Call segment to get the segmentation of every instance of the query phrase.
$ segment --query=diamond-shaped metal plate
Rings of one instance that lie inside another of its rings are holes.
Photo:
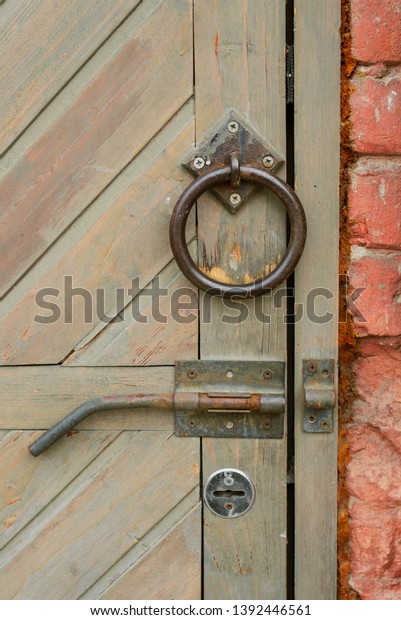
[[[209,138],[201,142],[189,155],[183,165],[196,177],[200,176],[212,167],[217,168],[230,162],[231,153],[237,154],[240,165],[251,165],[266,171],[274,172],[284,163],[284,159],[247,123],[243,119],[237,112],[232,111],[229,116],[219,122],[215,129],[211,131]],[[230,211],[235,213],[259,187],[253,183],[241,182],[239,187],[233,188],[229,183],[217,185],[211,190]]]

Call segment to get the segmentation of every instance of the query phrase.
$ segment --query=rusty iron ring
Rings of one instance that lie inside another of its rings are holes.
[[[289,218],[291,231],[290,238],[286,251],[282,260],[272,272],[265,276],[257,278],[254,282],[246,284],[230,285],[216,280],[208,276],[199,269],[190,256],[186,243],[185,234],[186,223],[190,212],[194,204],[201,195],[215,185],[231,181],[232,169],[230,164],[220,168],[211,170],[201,175],[191,184],[182,193],[173,211],[170,223],[170,242],[173,254],[178,265],[185,276],[196,286],[212,295],[217,295],[225,297],[239,296],[244,297],[255,297],[265,294],[285,280],[294,270],[302,254],[305,243],[307,227],[305,213],[300,201],[292,188],[282,180],[268,172],[249,165],[240,165],[240,180],[261,184],[268,188],[284,205]]]

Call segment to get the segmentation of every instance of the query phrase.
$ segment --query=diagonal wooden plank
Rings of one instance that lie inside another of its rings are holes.
[[[2,414],[0,420],[0,429],[47,429],[80,404],[88,400],[102,396],[115,395],[163,393],[172,393],[174,388],[174,367],[145,367],[141,368],[127,367],[96,367],[32,366],[30,367],[5,367],[0,370],[0,398],[2,405]],[[124,410],[120,412],[94,414],[80,424],[79,429],[107,430],[137,429],[174,430],[173,414],[168,412],[159,412],[150,410],[131,412]],[[68,443],[73,438],[66,438],[59,441]],[[16,385],[24,388],[16,389]]]
[[[141,561],[144,555],[151,549],[156,547],[159,543],[168,533],[176,525],[187,515],[199,505],[199,488],[196,487],[186,496],[150,530],[146,533],[144,537],[133,547],[114,565],[95,583],[81,596],[82,599],[93,600],[102,598],[114,584],[118,585],[120,578],[125,579],[128,572]],[[196,529],[199,524],[195,524]]]
[[[27,0],[20,2],[14,1],[9,4],[13,10],[0,15],[0,35],[1,57],[0,86],[0,156],[48,102],[64,85],[124,19],[142,0],[87,0],[84,4],[79,0],[71,0],[67,3],[50,0]]]
[[[96,55],[87,66],[86,80],[79,80],[79,88],[75,89],[75,80],[70,85],[70,99],[66,109],[47,126],[44,131],[3,177],[0,184],[3,206],[0,218],[0,244],[3,260],[0,275],[0,295],[4,295],[64,230],[113,179],[183,104],[192,93],[192,10],[190,0],[166,0],[143,3],[107,43],[108,57],[99,59]]]
[[[44,279],[49,270],[49,266],[57,263],[61,257],[72,251],[76,244],[129,188],[137,183],[143,175],[170,145],[181,131],[190,123],[194,116],[193,105],[193,98],[191,97],[153,138],[146,145],[134,159],[125,167],[89,206],[80,215],[48,249],[45,253],[30,269],[8,293],[6,297],[0,302],[0,319],[2,319],[19,304],[32,289],[38,287],[38,282]],[[166,207],[172,210],[170,197],[166,197]],[[177,182],[181,180],[177,178]]]
[[[40,434],[32,432],[11,431],[4,436],[0,442],[0,527],[1,531],[0,542],[1,549],[24,527],[67,485],[100,453],[119,435],[118,431],[105,431],[80,433],[79,442],[75,442],[76,450],[71,450],[71,443],[67,441],[59,444],[58,449],[51,457],[51,476],[49,476],[49,459],[47,454],[41,459],[29,458],[28,446]]]
[[[102,474],[106,469],[111,467],[120,457],[121,453],[129,447],[134,433],[119,433],[115,440],[109,443],[106,451],[100,447],[99,452],[86,465],[82,470],[65,485],[56,486],[54,494],[43,508],[32,516],[30,520],[11,537],[1,555],[1,566],[22,549],[26,545],[27,541],[31,541],[47,527],[55,515],[63,511],[71,502],[73,498],[79,496],[83,489],[87,488],[88,480]],[[72,453],[79,453],[82,442],[93,434],[91,431],[84,431],[77,434],[71,434],[66,443],[65,449]],[[45,461],[44,467],[48,476],[52,468],[53,459],[57,462],[59,456],[55,454],[62,445],[58,444],[57,449],[51,452],[47,452],[41,460]],[[17,445],[13,448],[21,454],[25,462],[32,460],[28,452],[22,453]],[[27,444],[31,432],[22,432],[21,436]],[[10,528],[17,530],[19,526],[16,519]],[[30,492],[28,487],[27,494]]]
[[[131,438],[126,447],[96,475],[92,476],[61,510],[52,515],[40,531],[33,530],[33,539],[25,532],[25,537],[19,537],[18,544],[11,544],[5,549],[0,586],[0,597],[5,598],[22,598],[49,599],[78,598],[101,575],[139,540],[198,483],[199,459],[199,441],[195,439],[183,442],[166,432],[126,433]]]
[[[124,600],[128,599],[141,600],[199,600],[201,596],[201,504],[199,503],[188,514],[153,547],[147,553],[140,561],[132,566],[123,576],[110,586],[101,599],[114,600]]]
[[[192,106],[188,105],[169,127],[168,142],[160,145],[160,150],[145,170],[137,175],[134,161],[128,174],[129,183],[118,197],[114,198],[93,222],[89,230],[80,227],[76,243],[65,252],[62,243],[60,247],[61,257],[56,254],[54,263],[45,265],[45,271],[38,281],[32,281],[32,285],[15,305],[9,308],[0,324],[0,348],[3,364],[13,364],[58,363],[72,351],[77,343],[100,322],[109,321],[102,316],[113,317],[127,304],[133,279],[138,277],[141,286],[148,283],[172,258],[168,235],[170,215],[175,202],[188,181],[188,174],[183,171],[180,163],[182,156],[192,142],[194,129]],[[55,297],[49,298],[60,307],[59,320],[49,323],[38,322],[34,317],[50,315],[37,307],[35,299],[38,291],[51,288]],[[72,289],[80,289],[82,293],[72,296]],[[84,303],[83,294],[89,300]]]
[[[197,292],[181,273],[173,260],[157,277],[157,281],[153,281],[124,310],[121,317],[107,325],[100,333],[89,334],[86,340],[63,362],[63,366],[84,366],[159,365],[174,364],[177,359],[198,359],[198,301]],[[196,244],[192,243],[190,247],[196,252]]]

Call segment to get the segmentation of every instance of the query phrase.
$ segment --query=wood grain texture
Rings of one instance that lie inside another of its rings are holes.
[[[3,206],[0,218],[0,245],[2,249],[2,268],[0,274],[0,295],[4,295],[14,284],[74,220],[105,188],[191,96],[193,88],[192,69],[192,13],[190,0],[166,0],[143,3],[81,72],[78,80],[71,83],[70,96],[61,112],[45,126],[44,130],[2,177],[0,184]]]
[[[305,207],[308,223],[308,237],[296,276],[296,302],[305,305],[309,291],[321,287],[332,292],[334,298],[317,297],[315,301],[315,314],[320,317],[332,312],[332,320],[321,322],[305,319],[296,324],[295,388],[296,392],[295,429],[296,514],[295,583],[297,599],[336,599],[337,425],[333,434],[311,434],[302,432],[302,358],[337,358],[338,255],[339,201],[338,197],[340,120],[339,93],[340,67],[340,0],[311,0],[307,2],[295,0],[295,156],[296,190]]]
[[[76,221],[70,235],[72,239],[65,244],[63,238],[51,254],[52,260],[46,259],[22,289],[4,309],[0,327],[0,346],[3,364],[37,364],[58,363],[74,350],[75,346],[92,331],[98,332],[127,305],[132,296],[132,281],[137,277],[140,290],[172,259],[168,233],[170,216],[175,202],[190,178],[180,165],[182,154],[193,141],[194,130],[192,105],[188,104],[167,128],[148,162],[133,162],[117,195],[112,191],[86,221],[91,227]],[[42,298],[58,306],[58,320],[45,324],[42,317],[52,316],[56,310],[45,310],[42,301],[38,307],[37,293],[48,289],[49,297]],[[188,353],[188,344],[179,331],[189,332],[185,324],[170,324],[177,332],[177,345],[181,341],[183,345],[183,355]],[[188,233],[193,235],[194,219],[188,226]],[[140,331],[143,326],[136,322],[136,326]],[[178,345],[176,355],[181,355]],[[72,297],[72,289],[77,290]]]
[[[97,397],[116,394],[121,395],[140,393],[172,393],[174,388],[174,367],[129,368],[117,367],[101,367],[95,368],[85,367],[33,366],[31,367],[12,367],[2,368],[0,374],[0,383],[2,410],[0,429],[47,429],[80,404]],[[112,430],[135,429],[174,430],[173,413],[147,410],[142,412],[138,409],[129,413],[125,411],[94,414],[80,424],[80,429],[105,429]],[[59,441],[70,441],[70,437]]]
[[[184,277],[173,260],[157,277],[151,284],[138,294],[137,298],[125,308],[123,312],[95,337],[92,332],[63,363],[63,365],[113,366],[130,365],[140,366],[149,365],[173,365],[177,359],[198,359],[198,298],[197,291]],[[196,252],[196,245],[194,241],[191,246]]]
[[[134,565],[117,581],[113,584],[101,598],[109,600],[133,599],[138,600],[199,600],[201,596],[201,504],[199,502],[185,517],[162,538]]]
[[[287,543],[286,524],[286,483],[283,473],[282,441],[274,440],[208,440],[203,440],[204,464],[204,479],[206,480],[212,472],[225,467],[232,467],[244,471],[252,480],[256,489],[255,504],[248,513],[241,517],[229,520],[218,517],[205,507],[204,514],[205,533],[204,552],[205,578],[205,594],[207,599],[265,599],[267,591],[270,599],[285,599],[285,577],[282,572],[285,566],[285,556]]]
[[[195,0],[195,56],[197,141],[201,141],[203,136],[224,112],[236,109],[282,154],[285,150],[284,54],[285,4],[277,0],[247,2],[243,0]],[[205,577],[204,590],[206,599],[286,598],[286,452],[285,441],[221,440],[203,441],[203,467],[206,475],[216,467],[243,467],[256,482],[258,501],[246,516],[231,520],[206,517],[205,538]],[[270,271],[280,258],[285,246],[285,215],[281,206],[262,192],[233,217],[208,195],[198,202],[199,257],[204,269],[212,276],[236,282]],[[276,312],[271,326],[257,319],[254,301],[247,302],[248,318],[241,323],[223,323],[222,317],[230,313],[219,298],[213,300],[212,320],[207,324],[205,313],[201,315],[200,347],[202,359],[285,359],[285,331],[280,311]],[[256,304],[257,312],[269,313],[272,299],[266,298]],[[238,311],[231,311],[231,316],[238,316]]]
[[[0,81],[0,156],[48,102],[54,96],[134,8],[139,4],[141,0],[89,0],[83,3],[78,0],[72,0],[67,3],[42,0],[12,1],[12,10],[7,11],[8,15],[2,15],[0,25],[1,64]]]
[[[198,439],[179,440],[167,432],[148,432],[138,433],[126,431],[111,446],[113,453],[109,456],[107,447],[97,459],[97,472],[87,476],[70,492],[65,493],[64,500],[49,504],[39,516],[39,524],[34,522],[20,532],[3,550],[0,585],[0,597],[4,599],[75,599],[82,595],[107,569],[141,540],[150,529],[199,483],[199,443]],[[196,554],[192,552],[192,560],[196,562]],[[192,543],[188,539],[188,550]]]
[[[145,534],[137,544],[133,547],[102,575],[80,598],[90,600],[105,598],[109,599],[109,590],[120,587],[120,579],[125,580],[128,574],[133,575],[133,567],[139,564],[144,556],[151,550],[156,548],[163,539],[167,536],[168,532],[178,524],[181,520],[194,511],[199,504],[199,488],[195,487],[174,507],[165,515],[161,519],[154,527]],[[195,522],[194,526],[195,532],[199,526]],[[201,535],[198,542],[201,546]],[[198,555],[198,550],[196,550],[194,555]],[[160,568],[157,573],[160,577]],[[163,569],[167,568],[164,564]],[[191,537],[191,541],[195,540]]]
[[[65,487],[106,448],[111,444],[118,435],[119,431],[112,431],[80,432],[73,442],[65,441],[59,443],[56,449],[49,458],[49,453],[40,459],[30,458],[28,451],[28,447],[40,433],[35,432],[2,431],[0,437],[0,486],[1,490],[0,521],[1,534],[0,539],[0,548],[4,547],[16,534],[41,512],[54,497]],[[51,467],[51,476],[49,476],[49,467]],[[68,439],[75,437],[71,435]]]

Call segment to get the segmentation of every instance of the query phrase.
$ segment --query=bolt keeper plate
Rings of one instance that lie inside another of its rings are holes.
[[[284,433],[285,393],[285,363],[276,361],[272,362],[246,361],[202,361],[176,362],[175,389],[175,431],[177,436],[185,436],[239,438],[282,438]]]
[[[315,433],[328,433],[333,432],[333,411],[336,403],[336,399],[334,381],[334,359],[304,359],[303,365],[304,401],[303,424],[304,432]]]
[[[274,173],[285,161],[252,127],[245,122],[237,112],[232,111],[230,115],[221,118],[215,128],[210,130],[209,137],[199,144],[195,150],[191,151],[183,165],[197,178],[210,168],[217,168],[230,162],[230,154],[236,154],[240,165],[245,162],[249,165]],[[241,182],[240,187],[234,188],[225,183],[216,186],[211,190],[232,213],[236,212],[258,188],[256,184],[247,182]]]

